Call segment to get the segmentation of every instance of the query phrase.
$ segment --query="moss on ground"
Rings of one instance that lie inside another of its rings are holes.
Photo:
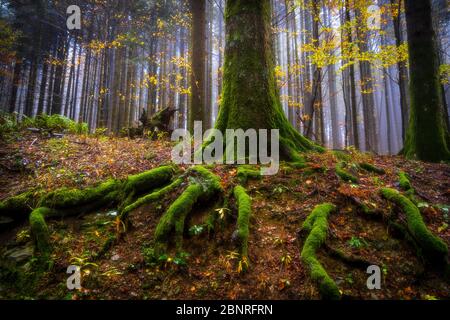
[[[401,207],[407,218],[407,226],[408,230],[414,239],[422,249],[423,254],[431,260],[447,263],[448,247],[441,239],[433,234],[426,226],[419,210],[409,199],[396,190],[387,188],[383,188],[381,191],[383,197]]]
[[[335,282],[330,277],[317,258],[316,253],[321,246],[326,241],[328,228],[328,215],[337,208],[332,204],[326,203],[315,207],[313,211],[303,224],[303,230],[310,232],[304,244],[301,254],[301,258],[308,268],[310,272],[311,279],[318,284],[319,291],[324,299],[338,300],[341,296],[340,292]]]

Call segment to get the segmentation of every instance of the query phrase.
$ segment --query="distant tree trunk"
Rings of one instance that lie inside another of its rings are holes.
[[[347,119],[346,123],[347,127],[347,137],[349,144],[353,144],[356,148],[361,149],[361,145],[359,136],[358,119],[358,113],[356,91],[355,70],[354,63],[351,63],[348,67],[347,73],[344,69],[344,78],[347,78],[348,93],[347,102],[347,110],[346,115]],[[350,12],[349,1],[345,0],[344,19],[344,23],[346,24],[346,28],[350,28],[351,24],[351,17]],[[353,38],[351,30],[344,30],[343,39],[347,46],[353,44]],[[343,61],[344,65],[350,61]],[[343,51],[347,50],[343,46]]]
[[[447,131],[444,125],[442,110],[441,90],[437,52],[436,35],[432,25],[431,0],[418,1],[414,0],[405,0],[407,27],[411,78],[410,83],[411,105],[410,121],[405,144],[404,153],[406,157],[435,162],[450,160],[450,154],[446,139]]]
[[[190,98],[189,123],[189,130],[193,130],[195,121],[202,121],[204,124],[208,122],[205,118],[205,107],[204,103],[205,99],[205,94],[204,90],[205,86],[205,62],[206,30],[205,26],[206,22],[205,10],[206,4],[206,0],[190,0],[190,6],[192,14],[192,26],[191,37],[192,41],[191,50],[191,62],[192,66],[191,85],[192,90]]]
[[[313,89],[312,70],[311,64],[310,53],[302,49],[303,55],[303,63],[304,67],[303,82],[304,82],[303,86],[304,92],[303,91],[304,101],[304,115],[303,119],[304,129],[304,133],[310,140],[313,136],[313,120],[314,114]],[[312,15],[308,12],[306,10],[302,10],[303,33],[302,42],[303,44],[307,44],[311,43],[312,27]],[[310,6],[310,0],[305,0],[305,7]]]
[[[370,61],[360,61],[359,63],[361,90],[365,136],[365,146],[367,151],[371,151],[378,152],[377,125],[375,105],[373,81],[372,68]],[[358,45],[361,53],[364,54],[369,52],[368,44],[368,29],[360,11],[356,9],[357,25]]]
[[[339,123],[338,114],[337,90],[336,79],[336,68],[335,64],[331,64],[327,67],[328,77],[328,92],[330,104],[331,123],[332,135],[332,142],[333,148],[338,149],[342,148],[340,131],[340,127]],[[331,12],[329,8],[325,6],[325,25],[328,27],[332,27]]]
[[[22,80],[22,72],[23,60],[19,58],[15,63],[14,70],[12,85],[11,96],[9,108],[10,113],[11,113],[15,112],[16,108],[18,92],[18,90]]]
[[[292,104],[294,98],[293,87],[292,69],[291,50],[292,52],[291,43],[291,36],[292,38],[290,27],[291,27],[290,8],[290,0],[285,0],[286,18],[286,42],[287,64],[287,74],[288,96],[287,106],[288,108],[288,118],[292,125],[294,122],[294,110]]]
[[[314,119],[315,123],[315,138],[319,143],[324,144],[325,142],[324,115],[323,105],[322,86],[322,81],[323,75],[322,68],[317,66],[315,63],[312,67],[313,72],[312,93],[311,109],[313,110]],[[319,28],[321,7],[321,1],[316,1],[312,2],[313,13],[312,11],[313,24],[312,22],[313,30],[313,41],[317,51],[320,46],[320,32]]]
[[[53,87],[53,97],[51,109],[51,114],[61,114],[62,110],[62,93],[64,89],[63,82],[64,76],[63,71],[64,73],[64,67],[66,55],[67,40],[65,39],[63,35],[60,35],[58,41],[58,46],[56,58],[58,63],[54,71],[55,77]]]
[[[397,63],[398,73],[398,82],[400,93],[400,102],[402,121],[402,139],[405,143],[406,134],[406,130],[408,125],[409,117],[409,111],[408,104],[409,106],[408,88],[407,90],[408,82],[408,68],[406,62],[401,62],[401,61]],[[396,42],[396,46],[399,47],[404,43],[404,38],[401,26],[401,11],[403,0],[390,0],[393,7],[398,11],[398,15],[394,15],[393,19],[394,33]]]

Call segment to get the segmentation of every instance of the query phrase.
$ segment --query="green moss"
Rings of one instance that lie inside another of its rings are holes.
[[[346,162],[351,162],[352,160],[351,154],[345,151],[340,150],[337,150],[333,151],[333,153],[338,160]]]
[[[169,183],[173,177],[175,168],[171,166],[164,166],[136,175],[130,176],[127,180],[123,191],[127,196],[132,193],[138,195],[149,191],[154,189],[165,185]]]
[[[189,169],[189,173],[193,173],[195,174],[190,176],[192,182],[193,181],[203,186],[203,194],[202,198],[207,199],[218,192],[222,192],[223,190],[220,178],[207,169],[203,166],[196,166]]]
[[[329,276],[316,257],[316,252],[326,240],[328,228],[328,215],[337,208],[332,204],[327,204],[317,206],[303,224],[303,229],[310,232],[304,244],[301,254],[301,258],[308,268],[310,272],[311,279],[317,283],[321,294],[324,299],[331,299],[335,300],[340,299],[341,295],[338,288],[333,280]]]
[[[202,166],[197,166],[192,168],[188,171],[190,183],[186,190],[174,202],[160,220],[156,228],[154,237],[155,241],[155,258],[157,259],[162,255],[166,253],[170,237],[174,231],[175,237],[175,243],[177,251],[181,252],[182,248],[185,220],[187,216],[192,210],[193,207],[197,202],[210,200],[215,195],[222,190],[220,178]]]
[[[360,165],[358,166],[368,172],[377,173],[375,174],[383,175],[386,173],[384,169],[377,167],[369,163],[364,163],[366,162],[358,164]]]
[[[29,215],[33,208],[35,204],[35,194],[32,192],[28,192],[12,197],[0,202],[0,215],[9,217],[13,219],[13,220],[17,220],[26,219]]]
[[[249,179],[262,179],[261,172],[262,171],[253,169],[251,167],[245,166],[240,166],[238,169],[237,176],[241,184],[245,184],[247,183]]]
[[[446,261],[448,253],[448,247],[441,239],[433,234],[427,227],[424,222],[419,210],[411,201],[396,190],[387,188],[383,188],[381,191],[382,195],[388,200],[393,202],[401,207],[407,218],[407,227],[409,232],[422,249],[424,255],[433,260]]]
[[[236,186],[234,190],[234,196],[236,199],[238,206],[237,234],[239,239],[240,245],[240,249],[241,259],[246,262],[244,267],[248,267],[248,245],[249,231],[249,227],[251,212],[251,199],[244,188],[241,186]]]
[[[183,179],[178,179],[174,181],[174,182],[167,186],[162,188],[161,189],[150,194],[140,198],[132,204],[125,207],[121,214],[121,220],[127,220],[129,213],[143,206],[151,203],[156,201],[160,199],[167,194],[173,192],[177,188],[183,183]]]
[[[358,178],[353,175],[344,169],[345,163],[343,162],[339,162],[336,166],[335,168],[337,176],[346,182],[358,183],[359,182]]]
[[[191,211],[196,202],[198,201],[203,192],[202,186],[198,184],[191,184],[183,193],[179,198],[177,198],[160,220],[156,229],[154,239],[155,237],[155,252],[156,256],[160,256],[166,252],[169,238],[173,231],[175,231],[175,238],[177,250],[181,251],[182,247],[184,229],[184,225],[186,217]]]
[[[407,174],[405,172],[401,171],[399,173],[399,184],[401,189],[405,191],[413,190],[413,189]]]
[[[47,255],[51,251],[50,238],[49,230],[45,221],[45,217],[49,215],[53,214],[53,210],[48,208],[41,207],[33,211],[30,215],[29,219],[31,230],[32,236],[37,250],[43,255]]]
[[[110,180],[96,187],[83,189],[71,189],[63,188],[49,193],[40,200],[38,207],[46,207],[60,211],[68,209],[67,214],[71,211],[80,213],[82,211],[84,206],[88,206],[92,209],[94,209],[105,205],[112,198],[108,197],[111,193],[116,195],[121,186],[121,182],[114,180]]]
[[[222,102],[215,128],[224,133],[228,129],[241,129],[245,130],[252,129],[279,129],[281,157],[291,161],[297,161],[298,152],[314,150],[323,151],[323,148],[302,136],[290,123],[284,113],[280,99],[275,74],[275,62],[272,41],[272,10],[269,1],[227,1],[225,16],[227,27],[227,45],[224,62]]]

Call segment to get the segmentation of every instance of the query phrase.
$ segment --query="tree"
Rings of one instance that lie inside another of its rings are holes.
[[[227,40],[225,52],[224,75],[222,102],[216,126],[217,129],[223,132],[227,129],[280,129],[280,145],[283,157],[294,160],[297,158],[296,151],[304,151],[320,148],[298,133],[288,121],[283,111],[275,79],[274,53],[272,44],[271,13],[270,0],[228,0],[225,12]]]
[[[192,15],[192,27],[191,62],[192,66],[191,77],[191,89],[192,87],[189,115],[189,129],[193,130],[195,121],[201,121],[205,124],[207,123],[205,116],[205,78],[206,70],[205,72],[206,36],[206,0],[190,0],[190,4]]]
[[[403,153],[407,157],[427,161],[438,162],[444,160],[450,160],[450,154],[446,139],[446,131],[442,114],[443,107],[442,102],[441,88],[439,80],[439,69],[437,53],[436,36],[432,23],[431,4],[430,0],[417,1],[413,0],[406,0],[405,4],[407,25],[410,68],[411,77],[410,82],[411,108],[409,126]]]

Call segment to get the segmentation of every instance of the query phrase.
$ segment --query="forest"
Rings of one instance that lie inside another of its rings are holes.
[[[449,229],[450,185],[450,2],[443,0],[0,0],[0,300],[429,300],[450,299]],[[266,169],[269,162],[276,172]]]

